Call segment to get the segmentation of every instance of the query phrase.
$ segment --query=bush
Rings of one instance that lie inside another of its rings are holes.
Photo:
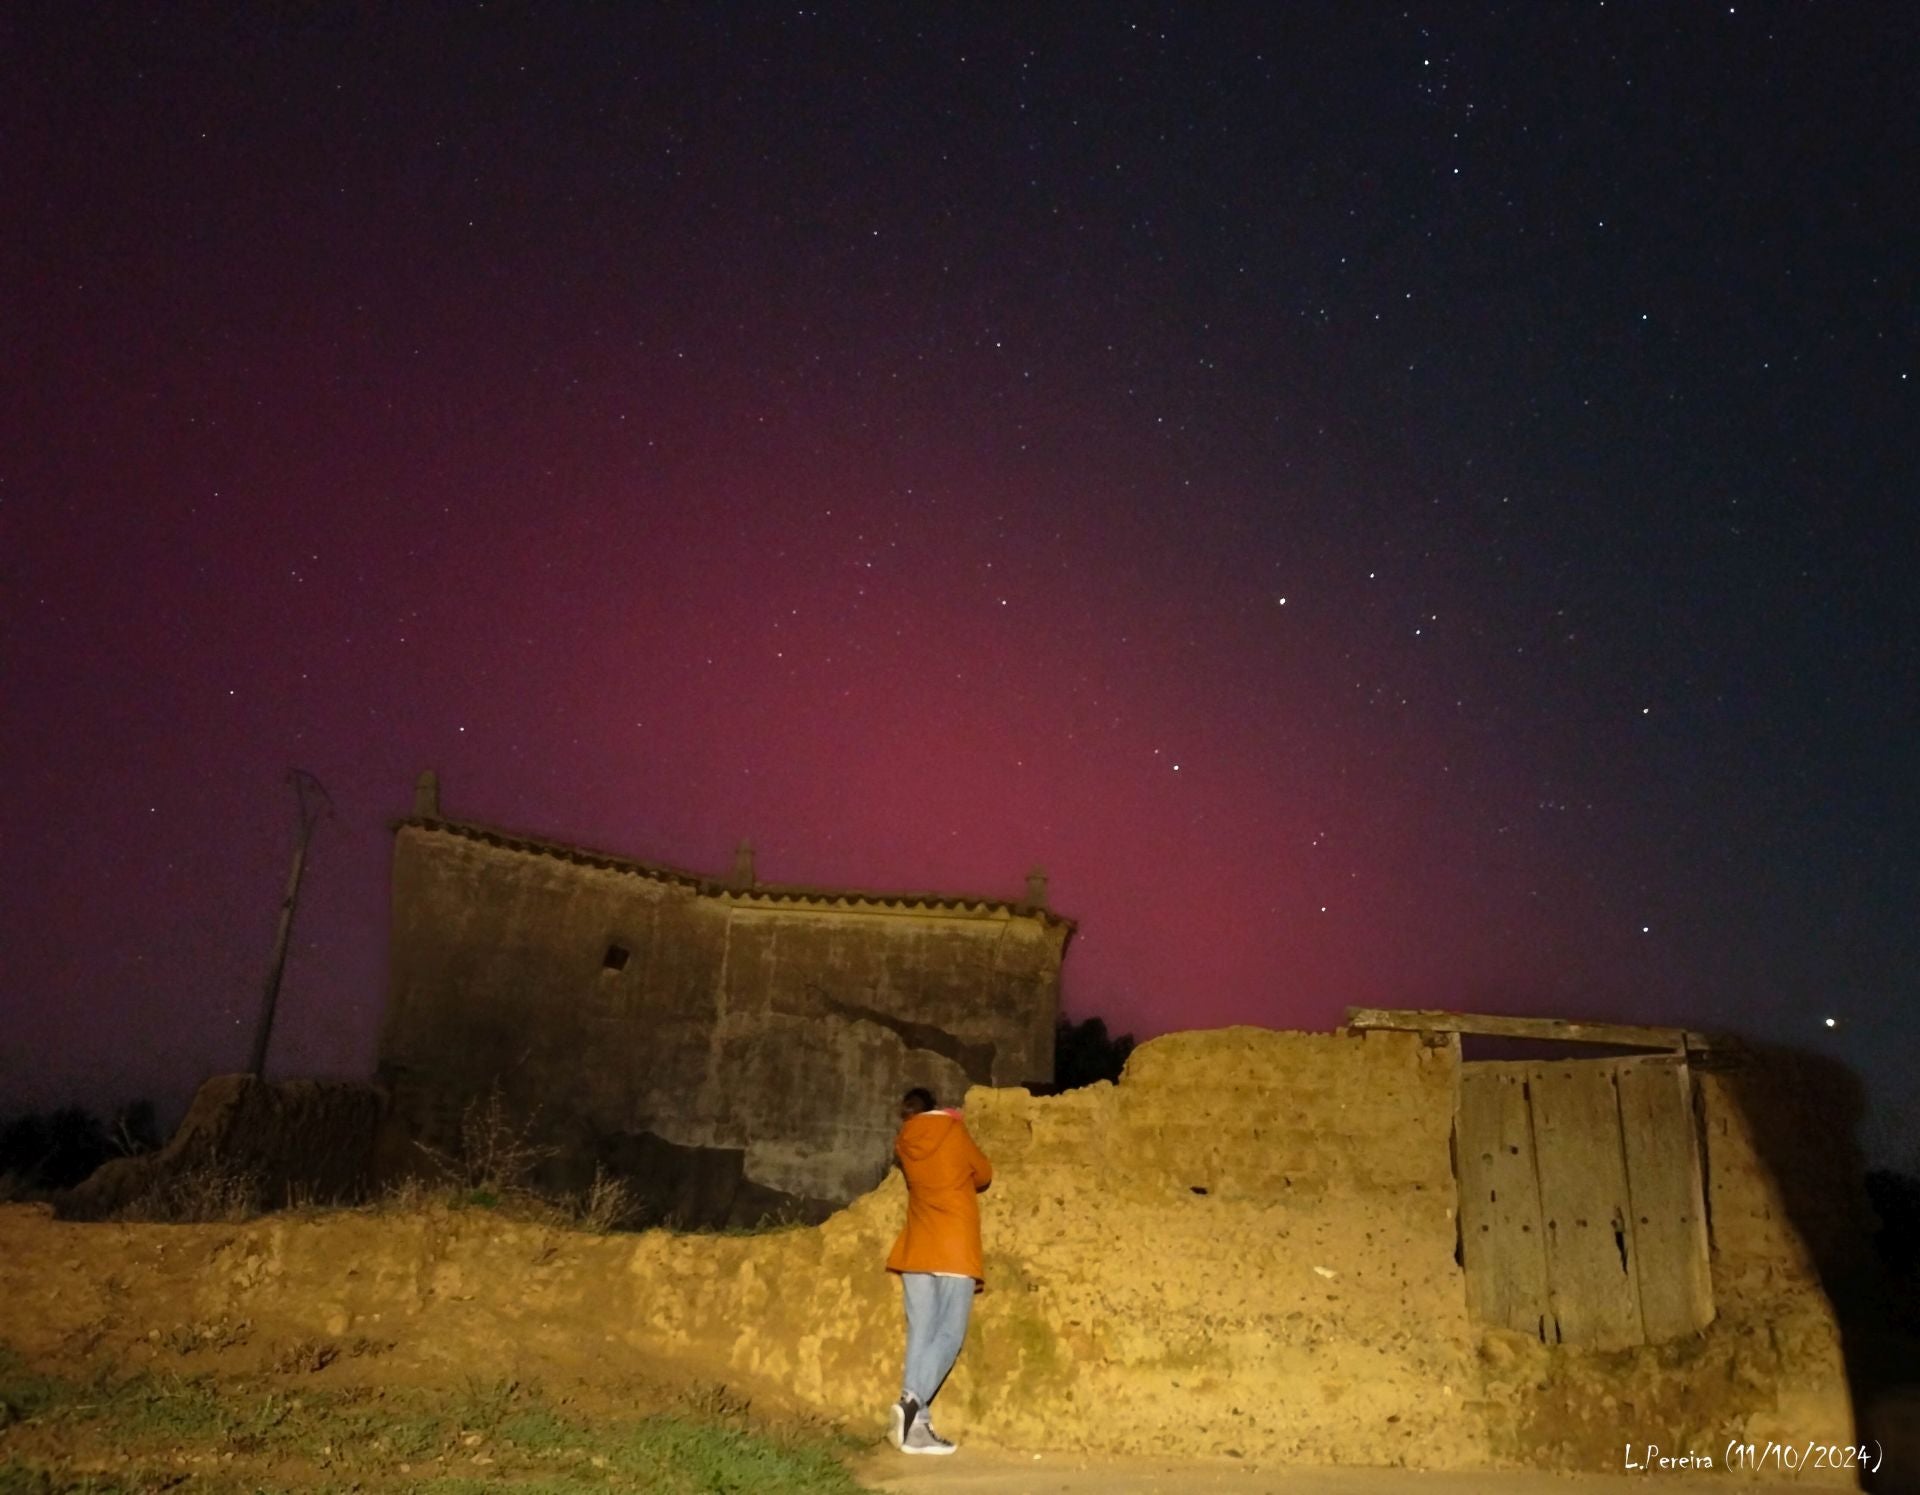
[[[258,1175],[214,1156],[182,1168],[155,1171],[147,1183],[129,1202],[113,1214],[114,1220],[150,1223],[237,1223],[257,1216],[263,1209],[263,1185]]]
[[[596,1166],[593,1182],[578,1199],[573,1223],[579,1228],[597,1234],[605,1234],[631,1226],[638,1222],[640,1210],[629,1186],[623,1179],[607,1174],[603,1167]]]
[[[466,1194],[468,1202],[492,1205],[533,1196],[532,1180],[540,1165],[555,1155],[556,1149],[533,1142],[534,1116],[515,1122],[497,1080],[485,1095],[470,1102],[463,1112],[455,1149],[450,1153],[418,1140],[415,1144],[434,1164],[445,1180]]]

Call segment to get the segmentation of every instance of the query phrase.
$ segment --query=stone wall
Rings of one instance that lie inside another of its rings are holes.
[[[396,830],[391,986],[379,1075],[394,1097],[394,1132],[383,1156],[403,1163],[409,1138],[452,1147],[463,1109],[497,1083],[511,1110],[558,1152],[546,1183],[578,1189],[600,1165],[632,1178],[661,1210],[691,1223],[743,1222],[783,1209],[814,1219],[873,1185],[886,1167],[899,1093],[914,1083],[955,1098],[971,1084],[1017,1085],[1050,1079],[1060,963],[1071,923],[1036,906],[731,886],[445,822],[413,821]]]

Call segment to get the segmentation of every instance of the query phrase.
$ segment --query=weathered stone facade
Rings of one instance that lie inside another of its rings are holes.
[[[386,1165],[404,1164],[412,1140],[450,1149],[465,1109],[497,1085],[506,1110],[556,1151],[545,1182],[579,1188],[599,1166],[631,1180],[660,1214],[689,1223],[742,1222],[784,1212],[815,1218],[871,1187],[886,1168],[900,1091],[917,1083],[954,1098],[971,1085],[1026,1085],[1050,1079],[1061,960],[1074,924],[1045,907],[1044,878],[1031,876],[1025,901],[761,885],[745,847],[731,878],[710,878],[441,818],[436,787],[424,779],[414,817],[396,827],[390,993],[378,1074],[394,1102]]]

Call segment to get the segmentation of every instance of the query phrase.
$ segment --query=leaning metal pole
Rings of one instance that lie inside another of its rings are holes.
[[[303,874],[306,855],[314,826],[331,805],[325,790],[311,773],[297,769],[290,771],[289,780],[297,795],[298,831],[287,887],[280,912],[274,947],[267,976],[248,1071],[255,1078],[263,1077],[279,989],[286,963],[292,925]]]

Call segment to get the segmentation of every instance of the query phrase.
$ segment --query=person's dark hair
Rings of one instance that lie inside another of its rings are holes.
[[[917,1114],[925,1113],[935,1109],[935,1098],[931,1091],[923,1087],[915,1087],[906,1091],[902,1100],[903,1109]]]

